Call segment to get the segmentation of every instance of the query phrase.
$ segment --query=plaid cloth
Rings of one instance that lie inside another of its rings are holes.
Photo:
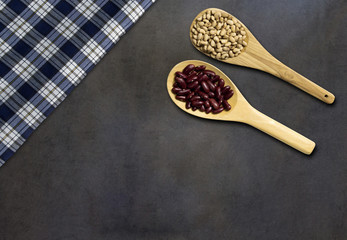
[[[39,125],[66,97],[80,82],[86,75],[130,28],[149,7],[156,1],[154,0],[81,0],[77,1],[67,0],[0,0],[0,152],[0,166],[11,157]]]

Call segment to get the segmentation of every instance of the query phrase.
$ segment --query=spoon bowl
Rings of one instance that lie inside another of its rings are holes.
[[[239,20],[233,16],[245,29],[246,33],[246,38],[245,40],[247,44],[238,56],[230,58],[224,59],[216,59],[226,63],[257,69],[271,74],[293,85],[315,97],[324,102],[330,104],[334,102],[335,98],[333,94],[319,86],[303,76],[288,67],[282,63],[270,54],[259,42],[254,36],[248,28]],[[190,27],[190,38],[192,43],[194,47],[204,54],[210,57],[212,56],[201,50],[194,44],[193,39],[192,29],[198,18],[202,16],[206,11],[214,11],[224,13],[232,16],[231,14],[223,10],[216,8],[208,8],[199,13],[195,18],[192,23]]]
[[[197,117],[215,120],[231,121],[242,122],[250,125],[270,135],[296,149],[306,154],[310,155],[315,147],[315,143],[307,138],[281,124],[261,113],[251,106],[230,78],[220,70],[211,64],[197,60],[188,60],[179,63],[173,67],[168,76],[167,81],[167,90],[170,97],[175,104],[184,111]],[[205,112],[195,111],[191,109],[186,109],[185,102],[180,101],[175,98],[175,94],[171,90],[175,81],[175,74],[177,71],[181,71],[189,64],[193,64],[196,66],[205,65],[206,69],[214,71],[218,75],[225,81],[225,85],[231,87],[235,94],[227,101],[232,107],[230,111],[223,111],[217,114],[206,114]]]

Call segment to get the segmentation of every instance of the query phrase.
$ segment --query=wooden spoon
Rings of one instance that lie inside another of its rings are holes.
[[[189,61],[184,61],[176,65],[169,73],[167,81],[167,88],[169,95],[174,103],[180,108],[188,113],[198,117],[209,119],[218,120],[242,122],[250,125],[270,135],[296,149],[306,154],[310,155],[315,147],[315,143],[309,139],[292,130],[258,111],[250,105],[230,79],[220,70],[212,65],[202,61],[196,60],[187,60]],[[198,110],[194,111],[185,108],[185,102],[180,101],[175,98],[176,95],[171,92],[174,82],[175,74],[177,71],[181,71],[189,64],[194,64],[195,66],[204,65],[208,68],[205,69],[211,70],[224,79],[226,85],[230,86],[234,93],[233,97],[228,100],[229,104],[233,107],[230,111],[226,111],[216,114],[207,114]]]
[[[335,99],[334,95],[311,81],[288,67],[282,63],[270,54],[258,41],[249,30],[242,22],[238,20],[243,27],[244,27],[247,34],[247,38],[246,39],[247,45],[238,57],[229,58],[225,60],[218,59],[218,60],[231,64],[248,67],[264,71],[269,73],[279,78],[284,80],[317,98],[324,102],[329,104],[333,103]],[[190,38],[193,45],[200,51],[208,56],[211,56],[207,54],[194,45],[192,35],[192,28],[196,21],[196,19],[203,15],[206,11],[211,10],[222,12],[231,15],[223,10],[215,8],[210,8],[203,11],[197,15],[192,24],[190,28]]]

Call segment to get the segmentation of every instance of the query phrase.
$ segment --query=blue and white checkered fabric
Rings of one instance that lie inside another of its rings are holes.
[[[38,126],[66,97],[79,83],[86,75],[127,31],[156,0],[81,0],[77,1],[67,0],[0,0],[0,166],[11,157]]]

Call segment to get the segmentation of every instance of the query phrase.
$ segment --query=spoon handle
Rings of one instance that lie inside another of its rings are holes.
[[[328,104],[332,104],[335,100],[335,96],[331,93],[308,79],[290,68],[278,60],[270,54],[264,51],[263,50],[262,54],[254,54],[250,53],[249,56],[253,58],[258,62],[262,62],[258,65],[253,67],[258,69],[269,73],[293,85],[315,97],[320,100]]]
[[[249,113],[244,121],[246,123],[270,135],[275,138],[305,154],[310,155],[315,147],[315,143],[309,139],[289,128],[274,120],[255,109],[252,106]]]

